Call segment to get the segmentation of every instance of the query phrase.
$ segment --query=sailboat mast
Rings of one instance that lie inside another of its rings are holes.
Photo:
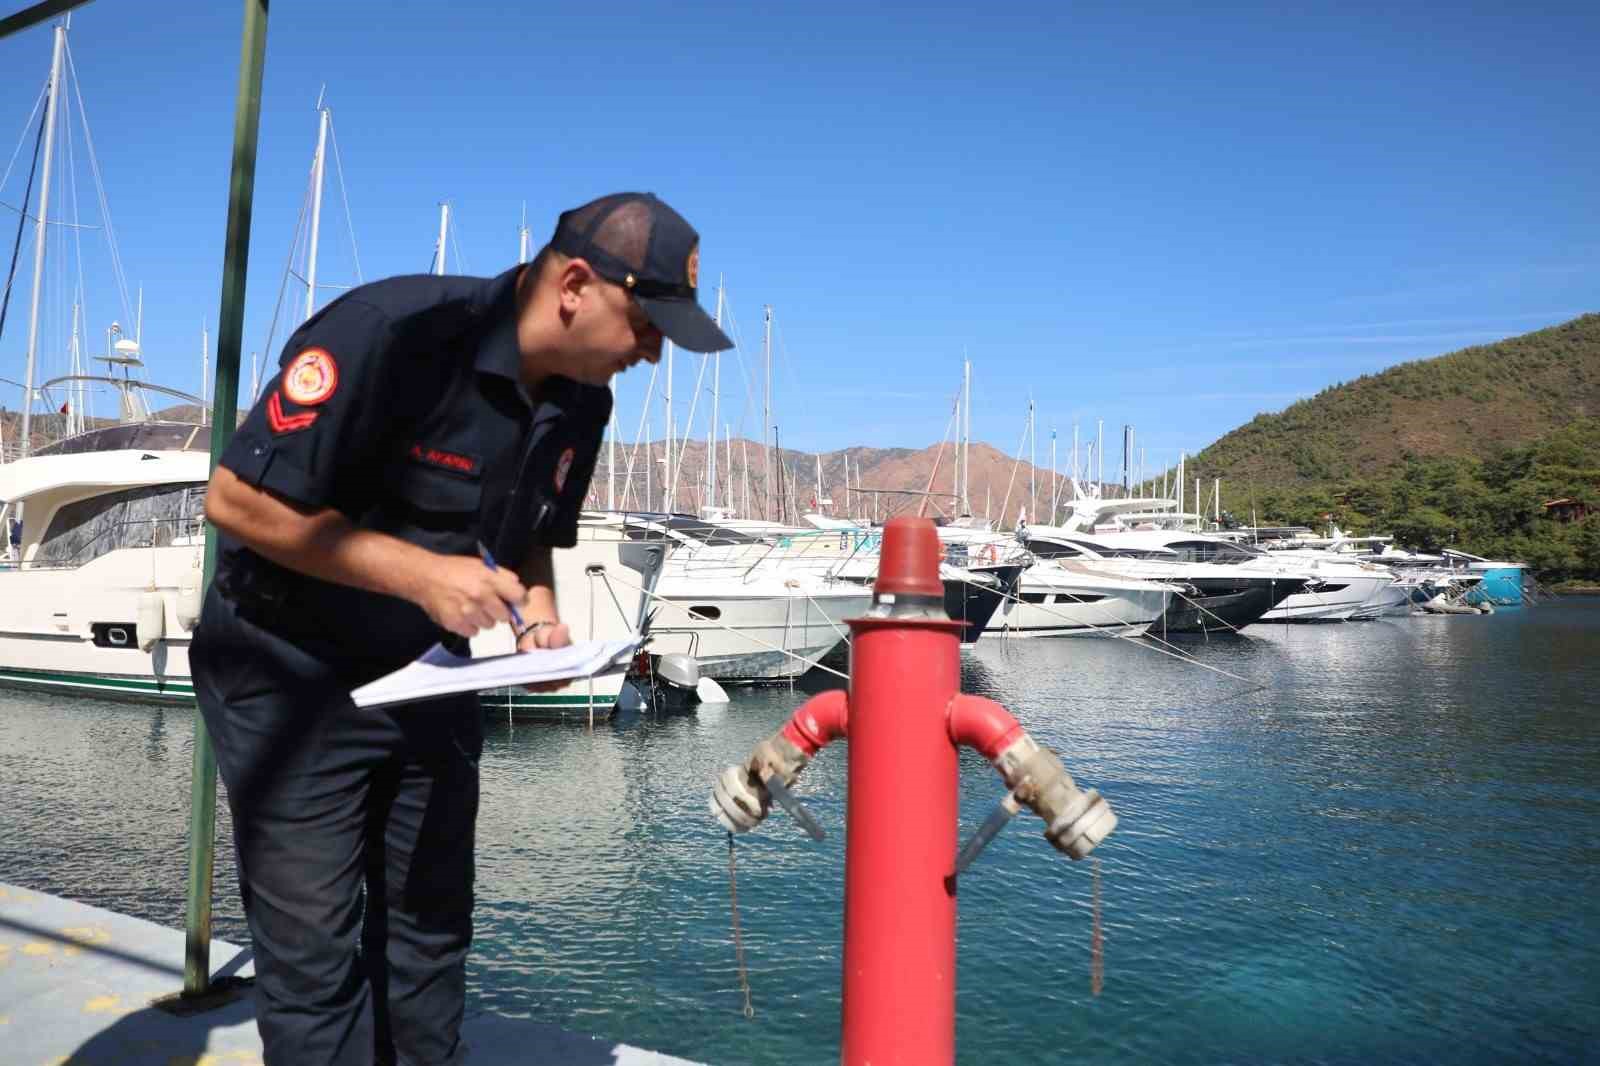
[[[1075,484],[1081,478],[1081,469],[1079,465],[1079,425],[1075,420],[1073,428],[1072,472],[1071,477]]]
[[[663,470],[663,511],[669,514],[674,510],[675,479],[673,475],[673,461],[675,430],[672,389],[674,354],[674,344],[666,340],[665,411],[665,436],[666,440],[665,463]]]
[[[31,415],[33,405],[42,278],[45,254],[56,114],[61,83],[61,70],[66,30],[64,24],[55,26],[51,71],[49,76],[45,123],[45,137],[39,211],[36,221],[36,237],[27,347],[22,419],[19,446],[19,455],[26,458],[31,452]]]
[[[1103,433],[1103,419],[1097,419],[1097,436],[1095,448],[1095,477],[1097,488],[1097,495],[1104,490],[1104,456]]]
[[[1046,524],[1054,525],[1056,520],[1056,514],[1059,495],[1059,484],[1057,472],[1057,430],[1052,427],[1051,440],[1051,477],[1050,481],[1051,489],[1051,503],[1050,516]]]
[[[1179,518],[1179,527],[1182,528],[1184,508],[1184,477],[1185,455],[1180,449],[1175,481],[1175,488],[1177,511]]]
[[[323,103],[323,97],[319,94],[318,106],[319,118],[318,141],[313,163],[312,182],[312,207],[309,236],[306,284],[305,318],[309,319],[315,311],[316,282],[320,225],[325,165],[325,152],[330,113]]]
[[[963,391],[964,398],[963,431],[961,497],[962,510],[964,514],[971,514],[971,506],[969,489],[970,483],[970,428],[972,401],[971,388],[971,364],[964,354],[964,368]]]
[[[209,424],[208,412],[209,408],[208,402],[209,362],[209,337],[207,321],[203,317],[202,328],[202,375],[200,395],[201,401],[201,408],[200,415],[201,425]]]
[[[1029,515],[1037,524],[1036,445],[1036,427],[1034,402],[1030,394],[1028,420],[1029,449],[1030,461],[1029,486]]]
[[[712,392],[712,416],[708,424],[706,471],[707,488],[706,495],[706,507],[711,508],[716,506],[716,473],[717,465],[715,428],[720,418],[719,402],[720,398],[720,373],[721,351],[715,353]],[[715,318],[716,323],[720,330],[723,314],[724,295],[722,278],[719,274]]]
[[[771,349],[771,328],[772,310],[769,304],[764,309],[764,332],[763,349],[766,375],[763,414],[763,427],[764,431],[763,448],[766,453],[766,502],[764,516],[769,522],[773,516],[773,458],[772,451],[773,429],[771,423],[771,394],[772,372]]]
[[[615,386],[613,381],[609,386],[613,395],[613,410],[610,421],[609,431],[607,435],[607,510],[612,512],[616,510],[615,497],[616,445],[619,428],[614,405]]]
[[[521,221],[519,227],[519,244],[518,263],[523,264],[527,262],[529,257],[530,231],[526,221],[526,205],[523,201],[521,215]]]
[[[443,201],[439,204],[440,212],[439,234],[433,273],[438,276],[446,273],[446,259],[448,224],[450,207],[448,201]]]

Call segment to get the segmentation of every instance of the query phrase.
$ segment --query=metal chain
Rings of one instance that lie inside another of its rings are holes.
[[[1102,992],[1104,976],[1103,947],[1101,916],[1101,870],[1099,857],[1095,855],[1092,859],[1092,923],[1091,946],[1091,968],[1090,979],[1092,996],[1098,997]]]
[[[742,1013],[746,1019],[754,1018],[754,1012],[744,955],[739,917],[736,880],[734,835],[730,830],[727,835],[730,884],[732,928],[740,985],[744,1001]]]

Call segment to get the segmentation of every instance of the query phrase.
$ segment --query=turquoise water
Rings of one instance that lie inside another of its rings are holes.
[[[1488,616],[1252,629],[1246,637],[1185,646],[1220,675],[1128,642],[1089,639],[982,644],[964,660],[963,687],[1004,702],[1123,818],[1101,851],[1105,981],[1101,996],[1090,995],[1091,871],[1052,852],[1031,816],[1018,817],[961,881],[958,1037],[960,1062],[1600,1062],[1600,600],[1573,598]],[[490,722],[479,833],[478,937],[470,972],[473,1007],[553,1022],[711,1063],[823,1063],[837,1060],[845,782],[844,749],[824,751],[797,788],[831,835],[814,844],[781,814],[737,844],[738,895],[755,1017],[745,1020],[731,937],[726,839],[704,810],[711,776],[779,725],[805,692],[737,693],[733,705],[682,718],[583,729]],[[0,694],[0,878],[181,925],[190,712]],[[963,834],[975,827],[1001,793],[996,775],[971,755],[963,759]],[[226,849],[218,870],[218,936],[244,939]]]

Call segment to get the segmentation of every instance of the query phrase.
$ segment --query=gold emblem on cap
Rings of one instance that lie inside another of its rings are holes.
[[[629,273],[625,277],[624,282],[625,286],[630,289],[634,287],[636,283],[635,274]]]
[[[698,288],[698,243],[691,250],[686,261],[685,270],[689,287]]]

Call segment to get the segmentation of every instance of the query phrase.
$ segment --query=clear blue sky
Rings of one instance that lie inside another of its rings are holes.
[[[367,279],[427,269],[442,199],[453,201],[466,273],[493,274],[514,262],[521,205],[540,244],[559,210],[619,188],[655,190],[701,229],[703,299],[723,274],[744,356],[724,361],[724,420],[758,437],[761,305],[774,305],[779,346],[773,394],[784,445],[822,451],[852,444],[923,447],[944,433],[965,349],[974,361],[974,438],[1015,450],[1031,392],[1039,407],[1040,463],[1047,462],[1050,427],[1135,424],[1152,466],[1252,418],[1363,372],[1552,324],[1600,305],[1600,5],[1341,5],[1306,15],[1277,6],[973,5],[517,5],[276,1],[269,30],[245,345],[262,348],[307,184],[319,86],[327,85],[361,264]],[[98,0],[75,13],[71,41],[129,284],[144,284],[144,344],[154,380],[197,386],[201,318],[216,322],[242,6]],[[0,40],[0,152],[29,137],[0,200],[19,203],[32,134],[24,126],[48,72],[49,28]],[[345,284],[355,278],[339,187],[330,167],[320,279]],[[92,326],[122,317],[97,233],[82,233]],[[0,377],[22,377],[30,237],[0,352]],[[623,435],[633,439],[648,369],[618,379]],[[80,220],[99,221],[78,144]],[[697,361],[679,356],[678,402],[691,393]],[[0,209],[0,249],[9,254],[17,216]],[[59,342],[44,369],[64,372]],[[294,281],[285,315],[304,298]]]

